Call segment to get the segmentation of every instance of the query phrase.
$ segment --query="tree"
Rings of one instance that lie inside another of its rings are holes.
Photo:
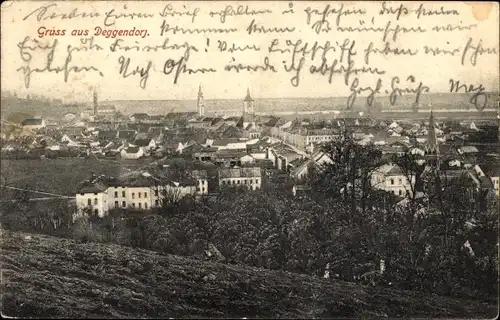
[[[365,214],[367,207],[367,198],[371,190],[370,182],[372,173],[381,163],[381,152],[372,145],[363,146],[359,144],[349,131],[346,128],[341,134],[339,138],[324,146],[323,151],[332,159],[331,163],[325,165],[321,173],[316,175],[317,181],[313,182],[313,187],[320,193],[332,198],[340,200],[349,205],[351,212],[351,216],[354,220],[359,207],[361,210],[361,214]]]

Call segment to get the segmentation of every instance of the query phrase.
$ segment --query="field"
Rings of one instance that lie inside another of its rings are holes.
[[[2,273],[2,315],[17,317],[126,318],[183,318],[285,318],[370,317],[430,317],[493,318],[497,312],[496,305],[478,302],[389,289],[377,288],[283,272],[278,272],[237,265],[227,265],[170,255],[164,256],[149,251],[111,245],[80,243],[70,240],[30,234],[1,232]]]
[[[143,166],[152,160],[148,159],[140,161],[127,160],[121,161],[102,159],[104,160],[93,159],[69,158],[67,159],[22,160],[1,160],[1,166],[2,182],[6,178],[6,184],[13,187],[30,189],[62,195],[70,195],[74,196],[76,187],[78,183],[90,177],[91,173],[98,175],[104,174],[105,175],[118,176]]]

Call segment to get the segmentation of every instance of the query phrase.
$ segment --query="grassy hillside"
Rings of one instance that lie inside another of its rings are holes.
[[[177,256],[162,256],[149,251],[111,245],[77,243],[73,241],[45,236],[2,232],[1,240],[2,258],[2,311],[4,315],[19,317],[104,317],[108,318],[213,317],[220,318],[241,317],[295,318],[387,316],[392,317],[493,317],[496,313],[495,306],[482,303],[387,289],[365,287],[348,283],[325,280],[302,275],[238,266],[199,261]]]

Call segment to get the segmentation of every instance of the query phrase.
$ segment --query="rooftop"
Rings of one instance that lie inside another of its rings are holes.
[[[25,119],[22,123],[23,126],[32,125],[42,125],[43,123],[43,119],[39,119],[31,118],[29,119]]]
[[[229,178],[242,178],[261,177],[261,169],[258,167],[249,167],[245,168],[240,168],[224,169],[220,169],[219,172],[219,177],[220,179]]]

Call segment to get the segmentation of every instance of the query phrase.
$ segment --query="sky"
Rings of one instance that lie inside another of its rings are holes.
[[[310,49],[315,42],[323,47],[328,40],[333,48],[325,56],[327,66],[341,59],[341,45],[346,41],[351,45],[353,68],[376,68],[384,74],[359,74],[359,88],[376,88],[377,80],[381,80],[381,94],[392,91],[391,83],[395,76],[400,78],[399,88],[415,89],[420,82],[432,92],[447,92],[452,79],[476,88],[481,84],[486,91],[497,91],[499,83],[498,40],[499,36],[498,3],[484,3],[468,4],[448,2],[423,3],[423,10],[418,11],[419,3],[404,3],[398,20],[396,16],[401,3],[391,2],[393,14],[380,14],[384,8],[382,3],[366,2],[329,3],[320,1],[308,2],[238,2],[131,2],[41,2],[17,1],[2,4],[2,90],[13,90],[22,96],[31,92],[68,101],[89,101],[96,87],[102,100],[158,100],[195,99],[199,85],[203,85],[204,99],[240,99],[249,87],[254,98],[348,96],[356,74],[349,77],[347,85],[343,74],[334,74],[330,83],[327,69],[324,75],[311,73],[311,67],[318,69],[322,66],[321,49],[313,60],[310,53],[306,55],[297,86],[292,85],[291,80],[295,73],[284,71],[284,64],[290,67],[291,53],[282,54],[268,50],[273,40],[279,42],[275,48],[287,49],[286,42],[307,44]],[[160,50],[145,52],[117,50],[113,53],[109,47],[117,40],[94,34],[97,28],[108,30],[145,30],[146,37],[122,37],[122,45],[143,47],[161,45],[168,37],[168,44],[196,46],[197,51],[191,50],[188,60],[182,60],[185,50]],[[23,61],[19,46],[27,36],[27,44],[44,46],[56,43],[51,68],[63,68],[68,55],[68,47],[83,49],[72,51],[68,67],[93,67],[99,71],[70,72],[66,82],[64,72],[34,72],[30,75],[29,88],[26,88],[27,69],[45,69],[50,50],[25,50],[25,59],[31,53],[31,61]],[[397,28],[422,28],[425,32],[400,32],[396,39],[392,39],[393,31],[384,42],[383,32],[342,32],[337,29],[337,18],[341,27],[362,28]],[[264,65],[266,58],[276,71],[247,72],[223,71],[227,64]],[[370,44],[381,51],[385,47],[419,51],[414,55],[404,55],[371,53],[367,65],[363,53]],[[220,12],[230,5],[235,12],[240,4],[242,12],[267,12],[266,14],[228,15],[222,24],[220,14],[210,16],[210,12]],[[257,28],[287,28],[293,32],[247,33],[246,29],[253,21]],[[175,84],[174,79],[179,63],[190,69],[213,69],[217,72],[180,73]],[[425,54],[425,49],[457,50],[453,56]],[[39,30],[65,30],[65,35],[39,37]],[[201,31],[190,34],[167,32],[166,23],[171,28],[197,29]],[[223,33],[202,32],[208,28],[237,29],[237,32]],[[251,50],[228,52],[234,43],[236,47],[259,47],[260,51]],[[471,65],[471,58],[479,42],[484,50]],[[72,30],[89,30],[89,36],[71,36]],[[429,15],[430,10],[438,12],[455,10],[459,14]],[[330,27],[330,31],[317,33],[312,29],[322,22],[323,28]],[[138,70],[145,70],[151,62],[146,83],[141,77]],[[463,65],[461,57],[470,38],[470,45]],[[436,32],[431,29],[437,26],[456,30]],[[61,14],[71,14],[77,16],[71,19],[62,19]],[[338,62],[337,67],[347,67],[345,55],[343,62]],[[410,75],[414,76],[415,83],[405,81]],[[299,52],[295,60],[296,67],[301,59]],[[172,12],[192,14],[161,15]],[[89,47],[91,41],[95,49],[82,50]],[[128,69],[124,70],[125,61],[129,61]],[[292,8],[294,13],[282,13]],[[194,11],[198,15],[191,21]],[[85,11],[87,18],[80,17]],[[85,40],[93,35],[93,40]]]

